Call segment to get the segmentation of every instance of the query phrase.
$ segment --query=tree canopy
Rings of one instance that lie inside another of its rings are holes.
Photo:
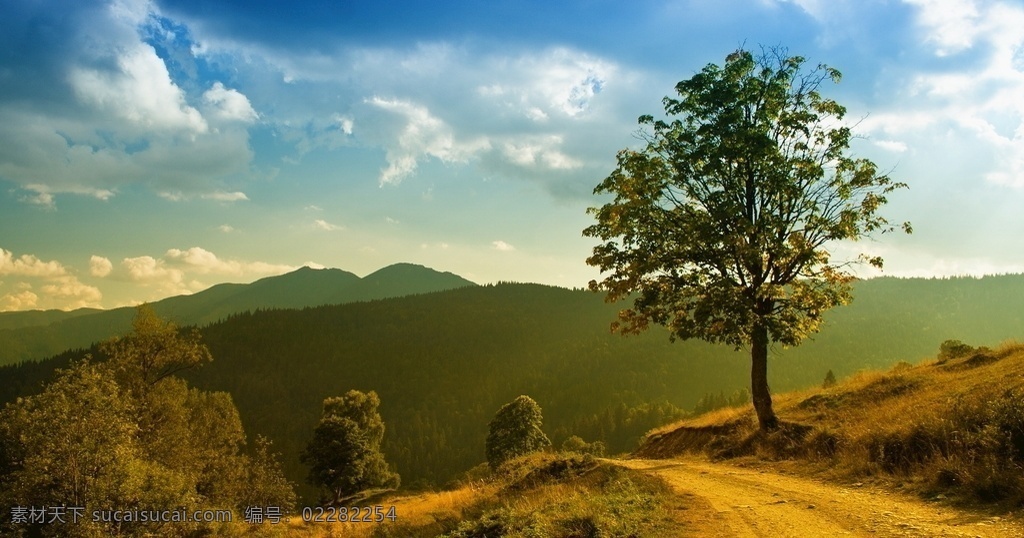
[[[380,450],[385,428],[378,410],[380,400],[375,391],[363,392],[351,389],[344,396],[324,399],[322,416],[309,443],[301,456],[302,462],[310,466],[307,480],[310,484],[321,487],[330,492],[329,502],[337,503],[346,498],[372,488],[398,487],[399,475],[390,470]]]
[[[95,536],[116,534],[126,536],[186,536],[217,531],[215,522],[93,521],[92,510],[133,510],[148,511],[215,508],[241,510],[257,501],[290,511],[296,495],[266,443],[260,442],[254,459],[243,452],[245,437],[238,411],[228,393],[199,391],[174,374],[210,360],[210,354],[195,332],[181,334],[174,325],[157,318],[147,306],[139,307],[133,333],[101,345],[106,361],[82,360],[59,372],[41,393],[9,403],[0,412],[0,505],[11,507],[65,506],[86,509],[76,524],[68,517],[66,525],[0,520],[0,531],[45,536]]]
[[[839,71],[824,64],[808,69],[804,58],[770,48],[757,55],[743,49],[728,55],[723,65],[710,64],[694,76],[675,85],[678,96],[663,99],[666,120],[641,115],[645,148],[619,151],[617,168],[595,189],[595,194],[612,194],[613,201],[588,211],[598,220],[583,235],[602,239],[587,262],[605,273],[604,279],[589,283],[592,290],[606,292],[610,301],[633,298],[632,307],[622,310],[612,328],[627,333],[641,332],[651,323],[665,325],[677,339],[697,338],[752,349],[752,396],[762,429],[777,427],[766,379],[766,355],[771,341],[793,346],[819,329],[824,311],[850,301],[851,263],[866,262],[880,268],[883,259],[864,255],[854,260],[832,260],[832,250],[838,241],[855,240],[896,228],[877,212],[893,190],[907,186],[880,173],[873,161],[849,156],[852,131],[844,120],[846,108],[818,93],[824,81],[840,81]]]
[[[551,442],[541,429],[543,420],[540,406],[530,396],[522,395],[500,408],[489,425],[489,431],[485,444],[486,457],[491,469],[496,468],[506,461],[550,446]]]

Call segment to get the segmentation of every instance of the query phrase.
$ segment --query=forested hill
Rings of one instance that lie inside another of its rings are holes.
[[[433,292],[476,285],[462,277],[416,265],[403,263],[388,266],[362,278],[352,273],[338,269],[313,269],[304,267],[287,274],[265,278],[249,284],[221,284],[191,295],[172,297],[153,303],[154,310],[161,316],[183,325],[204,325],[236,313],[259,309],[284,308],[300,308],[330,304],[338,304]],[[83,309],[70,312],[52,311],[37,311],[0,313],[0,365],[48,357],[70,348],[86,346],[129,331],[134,307],[105,310]]]
[[[263,311],[231,316],[202,330],[215,361],[189,376],[203,389],[227,390],[233,395],[249,434],[262,433],[272,438],[292,479],[300,482],[305,472],[298,463],[298,453],[310,437],[324,398],[353,389],[378,391],[387,430],[384,449],[407,484],[423,480],[441,483],[482,460],[487,423],[501,405],[524,393],[533,397],[544,410],[545,430],[556,444],[572,433],[608,443],[613,450],[629,450],[644,431],[683,408],[690,410],[703,394],[746,387],[750,361],[744,352],[697,342],[670,343],[660,328],[635,338],[609,334],[608,326],[620,305],[607,305],[594,293],[527,284],[502,284],[370,302],[294,310]],[[933,357],[943,339],[959,339],[976,346],[1024,336],[1024,276],[1005,276],[980,279],[919,280],[879,279],[858,283],[853,304],[830,311],[825,329],[814,340],[792,350],[777,350],[769,369],[772,389],[782,391],[820,384],[829,368],[840,376],[865,368]],[[17,387],[33,387],[54,362],[0,368],[0,389],[9,400]]]

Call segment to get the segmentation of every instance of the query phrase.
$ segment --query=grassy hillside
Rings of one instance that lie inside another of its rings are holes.
[[[914,366],[903,362],[886,372],[865,372],[851,376],[832,387],[787,393],[776,397],[776,410],[784,425],[779,431],[766,435],[758,432],[751,407],[728,409],[685,420],[650,432],[636,454],[656,458],[686,453],[704,453],[714,458],[758,457],[767,460],[796,461],[801,472],[814,471],[848,483],[877,480],[932,498],[945,498],[968,503],[997,503],[1011,510],[1024,503],[1024,344],[1008,343],[995,349],[962,348]]]

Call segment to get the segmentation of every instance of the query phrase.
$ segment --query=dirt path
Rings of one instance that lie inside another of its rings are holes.
[[[861,487],[843,487],[807,479],[697,460],[623,460],[615,463],[662,477],[693,507],[683,518],[689,528],[680,529],[679,536],[794,537],[870,536],[877,537],[1024,537],[1024,526],[1014,522],[970,514],[947,507],[892,493]]]

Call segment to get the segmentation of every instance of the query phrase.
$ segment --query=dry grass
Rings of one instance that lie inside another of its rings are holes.
[[[996,504],[1010,508],[1024,505],[1024,345],[1010,341],[995,349],[979,348],[959,357],[925,361],[915,366],[903,362],[887,372],[861,372],[828,389],[815,389],[776,396],[774,405],[784,427],[768,435],[758,432],[751,407],[721,410],[651,431],[637,454],[649,457],[664,457],[686,452],[704,453],[714,458],[750,456],[768,460],[797,460],[835,478],[889,480],[929,496],[941,495],[967,502]]]
[[[630,470],[598,461],[589,456],[541,453],[511,461],[489,480],[486,494],[443,514],[428,511],[433,521],[412,518],[374,530],[374,537],[411,537],[442,536],[454,538],[485,536],[525,537],[530,536],[565,537],[660,535],[675,524],[665,506],[679,504],[660,480]]]

